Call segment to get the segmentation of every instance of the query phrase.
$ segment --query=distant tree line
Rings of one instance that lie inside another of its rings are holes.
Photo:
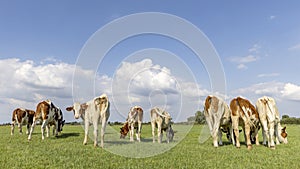
[[[204,111],[197,111],[195,114],[195,116],[192,116],[187,119],[188,123],[203,124],[205,124],[206,121],[205,120]],[[283,115],[281,121],[282,124],[300,124],[300,118],[292,117],[287,116],[289,115]]]

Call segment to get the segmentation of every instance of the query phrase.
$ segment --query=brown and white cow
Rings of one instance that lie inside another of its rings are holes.
[[[26,134],[29,134],[30,126],[31,126],[33,122],[33,118],[35,113],[33,110],[24,109],[22,108],[18,108],[14,110],[12,114],[11,134],[12,136],[14,133],[15,124],[18,124],[18,126],[20,134],[22,134],[22,125],[27,125],[27,129]]]
[[[134,136],[134,129],[136,129],[136,135],[137,141],[141,142],[141,133],[143,117],[143,109],[139,106],[135,106],[131,108],[128,114],[128,116],[125,123],[124,124],[122,128],[120,128],[120,138],[125,138],[125,137],[129,131],[130,135],[130,141],[134,141],[133,134]]]
[[[162,141],[162,134],[164,130],[166,132],[167,142],[168,143],[173,140],[174,134],[174,132],[171,126],[171,121],[172,119],[170,114],[166,111],[156,107],[150,110],[151,121],[152,132],[153,140],[153,144],[155,141],[155,129],[157,126],[158,143],[161,143]]]
[[[238,148],[240,147],[239,134],[239,128],[238,130],[239,125],[242,126],[244,133],[245,138],[245,142],[247,146],[248,150],[252,148],[251,138],[252,134],[255,138],[256,144],[259,145],[258,135],[259,125],[259,116],[255,108],[250,102],[250,101],[246,99],[241,97],[238,97],[233,99],[230,103],[232,126],[234,134],[233,144],[236,144],[237,149]]]
[[[225,132],[226,132],[228,138],[231,142],[232,134],[231,114],[230,110],[227,104],[221,99],[215,96],[209,95],[207,97],[205,101],[204,110],[204,116],[205,114],[206,121],[210,130],[211,135],[213,139],[213,143],[214,147],[218,147],[218,139],[219,141],[219,145],[223,145],[222,140],[222,133],[221,129]]]
[[[45,128],[47,133],[46,137],[49,137],[50,124],[55,126],[55,136],[58,136],[58,132],[62,130],[62,126],[64,122],[63,119],[61,110],[53,104],[54,103],[49,100],[48,100],[38,103],[36,110],[36,112],[33,118],[33,123],[30,130],[28,138],[28,140],[31,140],[33,131],[37,121],[39,120],[42,121],[41,129],[42,135],[42,140],[44,140],[44,136]]]
[[[85,103],[81,104],[77,102],[74,103],[73,106],[69,107],[66,108],[67,111],[73,111],[75,119],[77,119],[80,117],[84,120],[85,128],[85,137],[83,143],[85,145],[87,144],[87,140],[89,127],[90,124],[93,124],[94,132],[94,146],[97,147],[98,145],[98,125],[101,120],[102,125],[101,132],[101,146],[103,149],[104,143],[104,136],[107,123],[108,119],[110,115],[110,103],[106,94],[102,94],[102,95],[91,100]]]
[[[280,144],[280,142],[282,142],[286,144],[288,142],[287,139],[286,127],[281,128],[280,121],[280,117],[279,112],[274,99],[270,97],[264,96],[260,98],[259,98],[256,103],[256,108],[259,115],[260,120],[262,127],[263,143],[265,146],[267,141],[268,143],[268,147],[275,149],[274,139],[274,135],[275,133],[276,144]]]

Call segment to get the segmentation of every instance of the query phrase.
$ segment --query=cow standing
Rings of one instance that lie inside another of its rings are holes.
[[[81,104],[77,102],[72,105],[74,106],[68,107],[65,109],[68,111],[73,111],[75,119],[77,119],[80,117],[84,120],[85,128],[85,137],[83,143],[85,146],[87,143],[88,131],[90,123],[91,124],[93,124],[94,130],[94,146],[97,147],[98,145],[98,125],[101,120],[102,125],[101,132],[101,146],[103,149],[104,143],[104,136],[107,123],[108,119],[110,115],[110,103],[106,94],[104,94],[99,97],[94,98],[94,99],[82,104]]]
[[[134,130],[136,127],[136,135],[137,141],[141,142],[141,133],[143,117],[143,110],[142,108],[138,106],[135,106],[131,108],[128,114],[128,117],[122,128],[120,128],[121,132],[120,130],[121,135],[120,138],[125,138],[125,137],[129,131],[130,133],[130,141],[134,141],[133,134],[134,136]]]
[[[222,140],[222,133],[221,129],[226,132],[228,138],[231,142],[231,138],[233,138],[232,133],[231,114],[230,110],[227,104],[221,99],[215,96],[210,95],[205,99],[204,112],[205,118],[210,130],[211,135],[213,139],[213,143],[214,147],[218,147],[218,138],[219,140],[219,145],[223,145]]]
[[[63,119],[61,110],[53,104],[50,100],[39,102],[36,109],[36,112],[33,118],[33,123],[30,130],[28,138],[28,140],[31,140],[33,131],[36,124],[37,120],[41,120],[42,122],[41,128],[42,136],[42,140],[44,140],[44,136],[45,128],[47,133],[46,137],[49,137],[50,124],[55,126],[55,136],[58,136],[58,132],[62,130],[61,128],[64,122]]]
[[[232,139],[234,145],[235,143],[237,148],[241,147],[240,146],[239,137],[239,132],[238,125],[242,126],[244,132],[245,140],[248,149],[252,149],[251,137],[254,135],[255,139],[257,145],[259,145],[258,135],[259,123],[259,117],[257,112],[254,106],[247,99],[239,97],[233,99],[230,103],[231,114],[233,133],[234,131],[234,139]]]
[[[280,124],[280,119],[279,112],[274,99],[270,97],[265,96],[260,98],[259,98],[256,103],[257,112],[258,112],[260,120],[262,126],[263,144],[266,145],[266,140],[268,143],[268,147],[274,149],[275,149],[274,139],[274,135],[275,133],[276,144],[280,144],[280,142],[287,143],[287,135],[286,130],[285,132],[286,127],[282,128]]]
[[[155,129],[157,126],[158,142],[159,143],[163,142],[162,141],[162,135],[163,131],[165,131],[166,132],[167,142],[168,143],[173,140],[174,134],[174,132],[171,126],[171,121],[172,119],[169,113],[159,108],[154,108],[150,110],[151,122],[152,131],[153,141],[154,144],[155,140]]]
[[[30,126],[31,126],[33,122],[33,118],[35,113],[33,110],[24,109],[20,108],[18,108],[14,110],[12,114],[11,134],[12,135],[14,134],[14,130],[16,122],[18,124],[19,132],[21,135],[22,133],[22,125],[25,124],[27,125],[27,129],[26,134],[29,134]]]

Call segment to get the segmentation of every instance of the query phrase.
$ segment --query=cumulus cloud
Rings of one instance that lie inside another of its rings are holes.
[[[300,101],[300,86],[290,83],[286,83],[288,84],[285,84],[282,91],[281,92],[282,96],[287,99],[296,101]]]
[[[252,47],[249,49],[247,50],[251,53],[259,53],[259,52],[261,48],[261,46],[257,44],[254,44],[253,47]]]

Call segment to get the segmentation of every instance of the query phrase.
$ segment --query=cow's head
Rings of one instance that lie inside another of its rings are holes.
[[[120,128],[120,139],[124,139],[129,131],[129,123],[127,122],[126,121],[122,128]]]
[[[279,124],[278,131],[278,133],[280,133],[279,137],[279,141],[284,143],[287,144],[288,142],[287,137],[288,135],[286,131],[286,126],[282,128]]]
[[[60,108],[59,110],[60,118],[58,120],[58,132],[61,132],[63,129],[64,123],[65,125],[65,120],[63,120],[63,114]]]
[[[68,111],[73,111],[74,115],[74,118],[77,119],[80,117],[81,117],[82,114],[84,114],[84,112],[87,108],[88,107],[87,104],[83,103],[85,104],[81,104],[77,102],[72,105],[74,106],[68,107],[65,109]]]

